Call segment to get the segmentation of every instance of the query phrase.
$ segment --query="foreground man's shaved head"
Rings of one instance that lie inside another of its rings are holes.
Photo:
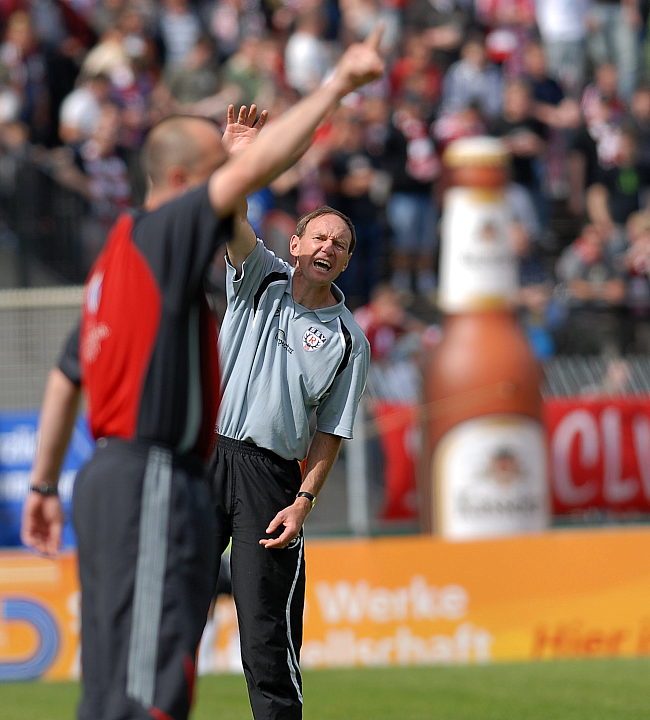
[[[163,120],[151,129],[143,146],[142,157],[143,168],[149,183],[149,195],[166,194],[173,189],[178,191],[207,180],[211,173],[226,160],[226,155],[221,142],[222,135],[217,125],[207,118],[188,116],[172,116]],[[180,171],[184,179],[184,187],[179,187],[179,183],[175,181],[174,170]]]

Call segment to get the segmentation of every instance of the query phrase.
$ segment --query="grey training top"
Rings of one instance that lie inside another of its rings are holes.
[[[223,394],[217,426],[219,434],[268,449],[287,459],[305,459],[310,441],[310,420],[316,411],[316,430],[351,439],[355,413],[366,382],[370,357],[369,343],[344,303],[343,294],[333,285],[332,290],[339,303],[333,306],[312,311],[295,302],[292,296],[293,267],[277,257],[258,240],[256,248],[245,260],[240,277],[236,279],[236,269],[227,261],[226,280],[227,308],[219,336]]]

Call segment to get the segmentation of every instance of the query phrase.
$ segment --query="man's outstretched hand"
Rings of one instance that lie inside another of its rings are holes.
[[[228,154],[231,155],[239,152],[254,141],[265,124],[268,118],[268,111],[264,110],[257,116],[257,107],[254,103],[249,108],[245,105],[241,105],[236,119],[234,105],[230,104],[227,110],[227,122],[222,139],[223,146]]]

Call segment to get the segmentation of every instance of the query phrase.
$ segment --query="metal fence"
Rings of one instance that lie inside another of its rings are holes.
[[[547,397],[575,396],[597,391],[601,395],[615,394],[640,395],[650,394],[650,356],[640,355],[627,355],[623,357],[583,356],[560,356],[547,360],[544,365],[544,379],[543,394]]]
[[[48,372],[56,361],[65,339],[77,321],[82,297],[82,288],[78,286],[0,291],[0,412],[21,409],[39,409]],[[310,519],[310,532],[323,535],[342,534],[372,535],[390,532],[409,532],[418,530],[416,520],[399,522],[382,520],[383,484],[381,450],[376,422],[366,404],[373,394],[373,382],[368,383],[368,391],[359,412],[354,441],[345,444],[319,501],[318,511]],[[650,394],[650,356],[633,356],[622,358],[576,357],[555,357],[544,364],[545,377],[543,391],[546,397],[573,396],[591,392],[625,394]],[[399,387],[413,387],[415,372],[401,366]]]
[[[39,408],[48,371],[56,361],[64,340],[78,319],[83,288],[76,286],[58,288],[6,290],[0,291],[0,390],[0,410]]]

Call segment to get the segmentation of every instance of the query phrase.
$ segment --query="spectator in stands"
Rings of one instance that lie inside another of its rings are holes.
[[[628,245],[623,258],[624,263],[626,286],[625,300],[626,308],[626,343],[623,349],[627,352],[650,354],[650,213],[647,209],[631,214],[626,224],[626,234]]]
[[[537,243],[528,226],[516,217],[510,225],[512,247],[518,264],[519,289],[517,299],[517,310],[519,318],[537,357],[543,360],[555,354],[556,349],[553,333],[560,321],[560,313],[553,298],[554,280],[545,263]]]
[[[569,354],[600,354],[607,351],[620,352],[623,340],[621,332],[621,321],[625,292],[625,282],[620,253],[608,246],[608,237],[600,226],[587,223],[579,237],[563,250],[556,265],[556,275],[561,284],[561,300],[567,313],[566,320],[558,335],[558,351]]]
[[[575,127],[580,118],[577,101],[567,96],[561,85],[548,69],[546,52],[544,46],[540,41],[533,39],[526,44],[523,55],[522,77],[529,83],[534,104],[534,113],[538,120],[548,127],[561,129]]]
[[[619,77],[617,69],[614,63],[606,61],[596,65],[593,76],[593,80],[586,85],[581,95],[580,105],[585,122],[589,126],[600,121],[602,112],[602,106],[606,106],[608,119],[615,124],[619,125],[627,110],[626,101],[619,95]]]
[[[404,5],[403,27],[406,32],[410,31],[423,32],[427,44],[434,54],[434,60],[445,70],[458,59],[461,46],[471,23],[471,10],[466,2],[459,0],[411,0]]]
[[[248,37],[262,38],[265,27],[264,12],[272,12],[267,3],[257,2],[241,2],[241,0],[222,0],[218,2],[207,1],[202,3],[208,29],[216,44],[220,61],[223,62],[237,51],[244,39]]]
[[[588,42],[589,53],[594,63],[598,65],[609,61],[615,65],[619,75],[621,93],[626,100],[630,99],[637,81],[639,63],[640,35],[642,20],[639,0],[591,0],[588,17],[590,26]]]
[[[202,100],[217,93],[221,87],[220,76],[220,65],[214,40],[209,34],[205,33],[198,37],[194,45],[181,62],[165,71],[163,75],[163,80],[174,101],[182,106]],[[224,114],[220,111],[214,116],[221,116]],[[227,107],[227,102],[224,111]]]
[[[27,11],[17,10],[10,15],[4,28],[3,39],[0,45],[0,66],[8,76],[10,84],[20,99],[19,120],[29,128],[31,141],[38,143],[46,142],[50,129],[49,124],[50,120],[49,107],[50,98],[47,83],[47,62],[45,46],[36,34],[31,16]]]
[[[546,142],[545,176],[542,180],[544,184],[544,192],[554,198],[567,198],[571,192],[571,183],[567,181],[568,165],[567,158],[571,135],[580,126],[581,118],[579,105],[576,99],[566,94],[559,83],[548,71],[543,43],[532,39],[524,48],[523,57],[523,78],[530,84],[532,99],[532,114],[543,125]]]
[[[280,83],[278,51],[271,40],[252,37],[243,38],[238,50],[223,64],[223,81],[225,85],[237,88],[239,95],[237,103],[249,105],[254,104],[269,108],[273,107]]]
[[[328,43],[323,37],[325,26],[325,19],[321,7],[315,6],[302,11],[298,15],[294,32],[290,36],[285,47],[284,58],[286,80],[289,86],[295,90],[301,95],[305,95],[320,85],[332,68],[332,54]]]
[[[387,216],[391,231],[390,262],[391,283],[396,289],[411,292],[414,288],[421,297],[430,299],[436,285],[435,268],[435,254],[437,247],[437,221],[439,212],[434,191],[434,182],[440,173],[441,167],[434,143],[428,131],[425,112],[426,107],[421,98],[407,95],[397,101],[391,119],[384,150],[385,168],[391,179],[391,190],[387,203]]]
[[[600,162],[596,182],[587,189],[587,210],[590,220],[608,233],[620,232],[631,214],[642,208],[645,204],[650,186],[650,167],[641,163],[638,156],[638,142],[634,129],[626,126],[620,129],[618,136],[618,152],[611,167]]]
[[[380,517],[389,520],[417,519],[416,476],[417,454],[413,439],[417,426],[417,408],[422,394],[420,364],[425,326],[406,310],[404,296],[389,284],[381,283],[372,290],[369,302],[356,310],[354,316],[370,343],[371,359],[367,384],[368,411],[375,421],[379,440],[381,459],[374,476],[382,479],[383,500]]]
[[[566,93],[577,99],[584,84],[586,69],[586,45],[588,34],[587,15],[592,0],[536,0],[536,17],[538,29],[542,40],[548,64],[550,75],[558,81]]]
[[[505,77],[519,77],[522,71],[524,48],[533,35],[536,27],[535,0],[474,0],[475,12],[477,19],[486,31],[486,47],[489,60],[498,64],[502,64]]]
[[[327,194],[327,204],[338,209],[350,218],[355,228],[357,237],[355,249],[345,272],[341,274],[337,282],[346,297],[348,306],[353,309],[368,301],[371,289],[379,282],[382,272],[382,263],[385,252],[384,241],[384,209],[388,187],[380,158],[369,151],[366,143],[365,124],[349,107],[341,106],[333,119],[332,146],[323,177]]]
[[[484,39],[481,32],[473,32],[464,39],[461,50],[461,59],[452,64],[444,75],[440,114],[445,115],[457,112],[472,103],[476,103],[486,120],[493,120],[502,111],[502,76],[498,67],[488,62]]]
[[[426,41],[424,33],[420,30],[407,33],[403,40],[401,51],[392,65],[389,74],[391,98],[398,98],[408,93],[417,93],[429,107],[429,112],[433,113],[439,101],[441,91],[443,74],[441,68],[433,61],[432,52]]]
[[[16,122],[19,118],[21,107],[21,99],[19,94],[15,88],[11,86],[8,68],[0,65],[0,125]]]
[[[480,108],[477,102],[472,102],[454,112],[440,116],[432,123],[431,130],[440,155],[446,145],[456,139],[481,135],[488,133],[488,128]]]
[[[546,127],[535,117],[531,88],[524,79],[510,79],[505,82],[503,96],[503,113],[491,123],[491,133],[502,140],[511,157],[511,180],[524,187],[530,195],[537,209],[538,217],[546,219],[548,215],[544,190],[543,179],[545,175],[546,139]]]
[[[506,185],[505,189],[506,199],[511,219],[520,226],[525,233],[530,242],[536,245],[541,246],[543,238],[543,232],[542,223],[539,217],[537,209],[529,192],[525,187],[511,180]]]
[[[117,19],[122,12],[129,4],[129,0],[102,0],[102,2],[96,2],[90,10],[88,14],[88,20],[98,37],[102,37],[112,28],[117,24]],[[138,3],[141,7],[143,3]]]
[[[576,215],[584,213],[593,221],[602,222],[609,212],[605,204],[601,209],[596,205],[604,199],[603,182],[615,181],[618,171],[614,170],[617,166],[637,164],[637,159],[625,158],[624,155],[629,154],[636,143],[633,137],[632,124],[623,134],[620,127],[626,117],[624,107],[616,96],[612,94],[612,74],[616,70],[611,65],[602,68],[600,90],[595,81],[584,90],[581,106],[583,110],[583,122],[574,135],[569,151],[570,207]],[[630,183],[626,182],[627,189],[623,193],[630,193]],[[592,201],[588,191],[592,187],[597,188],[591,193]],[[611,218],[606,221],[611,225]]]
[[[125,55],[125,63],[113,73],[114,98],[122,108],[120,139],[121,144],[131,152],[132,156],[137,155],[144,139],[146,132],[156,119],[151,117],[152,95],[159,76],[159,60],[155,44],[147,26],[143,13],[128,6],[118,17],[116,26]]]
[[[163,68],[170,69],[182,64],[205,30],[204,24],[193,3],[189,0],[162,0],[159,4],[157,23],[157,38],[160,46]]]
[[[121,109],[112,102],[104,102],[100,108],[99,117],[89,137],[77,145],[72,147],[74,164],[67,167],[58,167],[58,175],[60,180],[80,193],[87,201],[89,210],[83,219],[83,266],[88,270],[103,247],[108,231],[120,213],[133,204],[128,168],[123,150],[119,144]]]
[[[68,145],[78,144],[88,139],[94,130],[100,115],[102,104],[109,100],[111,92],[111,82],[109,76],[101,72],[89,75],[81,74],[74,90],[66,96],[61,105],[59,116],[59,136],[62,143]]]
[[[630,102],[628,116],[627,120],[629,125],[635,132],[637,137],[639,162],[644,165],[650,165],[650,85],[646,83],[642,83],[635,89]]]

